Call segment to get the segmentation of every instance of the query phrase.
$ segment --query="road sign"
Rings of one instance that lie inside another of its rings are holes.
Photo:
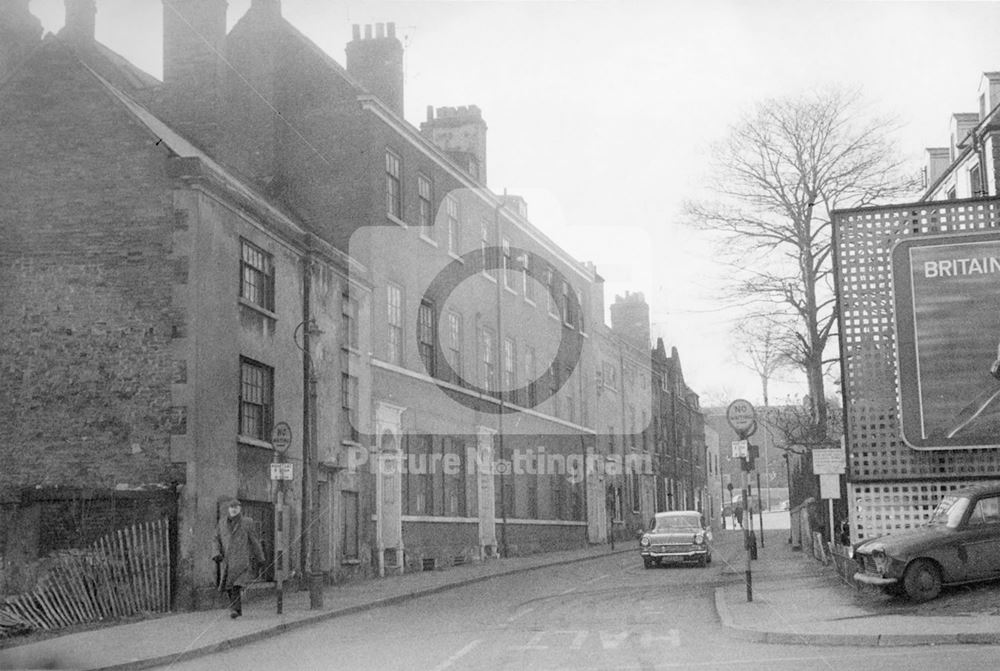
[[[284,452],[290,445],[292,438],[292,431],[290,426],[285,422],[279,422],[272,428],[271,440],[272,446],[279,452]]]
[[[293,480],[293,463],[270,463],[270,478],[273,480]]]
[[[813,469],[813,473],[817,475],[830,474],[844,474],[846,470],[845,454],[843,450],[835,448],[833,449],[816,449],[812,451]]]
[[[737,440],[732,442],[732,457],[735,458],[747,457],[749,449],[748,440]]]
[[[820,498],[825,499],[840,499],[840,476],[836,474],[820,474]]]
[[[748,437],[755,432],[756,424],[756,416],[754,406],[749,402],[742,399],[737,399],[728,406],[726,414],[727,420],[731,428],[739,435],[744,438]]]

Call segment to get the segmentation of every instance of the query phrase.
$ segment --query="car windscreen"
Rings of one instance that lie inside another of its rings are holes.
[[[676,516],[659,518],[656,521],[655,531],[668,531],[697,530],[701,530],[700,518],[693,516],[687,517]]]
[[[958,526],[968,506],[969,500],[963,497],[949,496],[945,496],[939,503],[927,523],[929,525],[939,525],[953,528]]]

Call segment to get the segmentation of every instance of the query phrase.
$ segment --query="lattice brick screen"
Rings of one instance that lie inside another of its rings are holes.
[[[1000,448],[913,450],[900,439],[898,409],[892,284],[891,249],[896,242],[913,237],[1000,229],[1000,198],[948,201],[847,210],[834,213],[835,260],[841,313],[840,334],[844,395],[846,406],[849,479],[854,483],[886,483],[886,487],[905,487],[911,500],[922,487],[941,487],[943,479],[969,480],[1000,476]],[[874,528],[884,521],[866,518],[860,521]],[[905,480],[930,480],[908,485],[897,484]]]
[[[953,481],[945,482],[923,482],[850,484],[851,508],[851,541],[855,542],[912,528],[927,521],[942,496],[951,491],[965,487],[965,483]],[[982,481],[981,484],[996,484],[1000,481]]]

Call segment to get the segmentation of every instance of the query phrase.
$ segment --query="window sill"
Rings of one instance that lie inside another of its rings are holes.
[[[242,445],[270,450],[274,450],[275,449],[270,442],[244,435],[240,434],[237,437],[237,442]]]
[[[387,220],[405,229],[410,227],[401,219],[390,213],[386,213]]]
[[[262,315],[273,320],[277,321],[279,315],[242,297],[239,297],[238,301],[240,305],[261,314]]]
[[[489,281],[494,284],[498,282],[497,278],[495,275],[491,275],[486,271],[481,271],[482,276]]]
[[[504,287],[505,291],[512,295],[518,296],[518,292],[515,289],[510,286],[505,284]]]
[[[524,297],[524,302],[534,307],[537,307],[535,301],[527,296]]]
[[[453,251],[449,250],[448,254],[451,258],[464,264],[465,260],[460,256]]]
[[[427,236],[421,231],[419,235],[420,240],[431,246],[436,248],[439,247],[439,243],[431,238]]]
[[[361,561],[357,558],[341,558],[340,563],[342,565],[360,565]]]

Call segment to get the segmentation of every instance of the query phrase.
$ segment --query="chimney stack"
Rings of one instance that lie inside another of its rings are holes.
[[[349,75],[400,117],[404,115],[403,47],[401,43],[396,37],[394,23],[384,24],[380,23],[375,26],[375,37],[372,36],[372,26],[369,24],[364,26],[364,38],[360,36],[360,28],[357,24],[352,27],[352,41],[346,46],[346,68]]]
[[[616,296],[614,302],[610,307],[611,325],[612,331],[643,351],[650,350],[650,326],[649,307],[642,292],[631,293],[627,291],[625,296]]]
[[[24,60],[35,46],[40,42],[43,30],[40,22],[29,10],[29,0],[0,0],[0,80],[4,79],[10,73]]]
[[[166,87],[170,121],[182,132],[203,146],[210,147],[217,138],[219,101],[225,80],[223,59],[226,33],[226,0],[163,0],[164,13],[163,66],[163,80]]]
[[[59,35],[80,45],[91,44],[95,40],[96,0],[65,0],[65,24]]]
[[[455,107],[443,107],[435,109],[428,107],[427,120],[420,125],[421,134],[442,149],[445,153],[471,176],[483,185],[487,185],[486,140],[487,125],[482,117],[481,109],[474,105]]]

